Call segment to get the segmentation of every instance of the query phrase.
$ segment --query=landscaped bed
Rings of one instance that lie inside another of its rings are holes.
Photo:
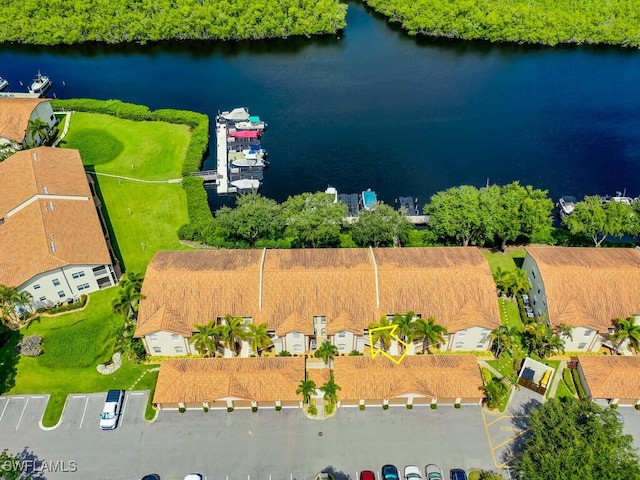
[[[16,365],[15,387],[2,393],[15,394],[28,394],[47,393],[51,395],[43,420],[45,426],[55,425],[59,420],[67,395],[71,393],[86,393],[101,392],[110,389],[129,389],[142,373],[156,365],[136,364],[125,359],[120,369],[112,375],[102,375],[96,371],[96,366],[109,360],[113,353],[114,333],[122,323],[122,316],[112,313],[111,302],[116,289],[112,288],[90,294],[90,302],[84,310],[55,317],[44,317],[20,331],[21,335],[39,334],[43,339],[43,354],[36,358],[20,357]],[[149,389],[156,374],[150,373],[134,387],[138,389]],[[3,349],[12,348],[8,343]]]

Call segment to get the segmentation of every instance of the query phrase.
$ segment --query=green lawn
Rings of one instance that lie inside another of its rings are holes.
[[[148,180],[170,179],[179,177],[190,138],[188,126],[157,122],[136,122],[100,114],[76,113],[71,116],[69,132],[64,142],[65,147],[79,149],[87,170]],[[96,190],[103,203],[102,208],[110,233],[113,246],[124,270],[129,270],[143,273],[152,257],[160,250],[186,249],[179,242],[177,231],[180,226],[188,222],[186,195],[180,184],[157,183],[145,183],[103,176],[96,176]]]
[[[86,166],[95,171],[147,180],[167,180],[173,178],[180,178],[182,166],[190,140],[189,126],[159,122],[140,122],[122,119],[108,115],[77,112],[72,114],[70,127],[63,143],[65,147],[78,149]]]
[[[510,270],[516,268],[521,268],[524,259],[526,254],[525,250],[514,250],[506,253],[496,253],[488,251],[483,251],[483,254],[488,261],[492,273],[496,273],[495,272],[499,266],[503,270]]]
[[[144,273],[149,262],[158,250],[188,249],[180,243],[177,234],[178,227],[188,222],[188,215],[186,205],[186,194],[180,184],[149,184],[107,177],[97,177],[96,186],[103,203],[102,210],[107,221],[113,245],[122,264],[123,270],[127,270]]]
[[[87,307],[82,311],[70,313],[56,317],[43,317],[19,332],[25,336],[35,333],[43,337],[43,354],[36,358],[20,357],[17,363],[17,374],[15,378],[15,386],[5,393],[14,394],[28,394],[47,393],[51,395],[45,414],[43,423],[48,426],[55,425],[60,417],[67,395],[73,393],[88,393],[105,391],[112,388],[129,389],[143,372],[156,365],[140,365],[124,360],[121,368],[112,375],[102,375],[97,372],[96,366],[110,359],[114,342],[113,333],[122,323],[122,317],[111,313],[111,302],[116,288],[111,288],[91,294]],[[157,377],[157,373],[152,373],[145,376],[135,389],[149,389]]]
[[[499,301],[499,306],[501,318],[501,324],[516,328],[520,332],[524,331],[524,327],[521,319],[519,310],[517,304],[513,301],[501,298]]]

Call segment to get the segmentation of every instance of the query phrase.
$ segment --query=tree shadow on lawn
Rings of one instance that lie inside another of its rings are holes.
[[[16,346],[23,336],[21,332],[8,329],[8,328],[0,325],[0,395],[10,391],[15,385],[15,380],[17,373],[17,367],[20,357],[16,350]]]
[[[517,436],[512,440],[510,442],[501,455],[501,461],[504,463],[510,463],[520,455],[524,450],[527,440],[532,433],[528,431],[530,427],[529,416],[533,410],[542,406],[541,402],[535,399],[531,399],[520,407],[514,414],[512,419],[512,423],[516,429],[520,434],[516,433]]]

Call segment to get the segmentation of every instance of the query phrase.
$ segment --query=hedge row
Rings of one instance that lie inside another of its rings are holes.
[[[213,235],[213,216],[209,207],[207,194],[204,188],[202,178],[193,176],[184,176],[182,183],[186,193],[189,218],[189,223],[181,226],[178,232],[179,239],[203,243],[210,243]]]
[[[207,115],[191,111],[164,109],[152,111],[146,106],[127,103],[117,100],[76,99],[62,100],[55,99],[51,101],[53,109],[60,109],[105,114],[125,119],[137,121],[163,121],[168,123],[185,124],[192,128],[191,139],[181,173],[185,175],[191,172],[198,171],[208,148],[209,138],[209,120]]]

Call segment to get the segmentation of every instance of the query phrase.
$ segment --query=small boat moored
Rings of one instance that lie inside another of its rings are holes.
[[[45,75],[42,75],[39,70],[32,83],[28,89],[30,93],[34,93],[42,95],[49,89],[52,85],[51,81],[49,77]]]
[[[9,86],[9,82],[5,79],[2,77],[0,77],[0,91],[4,90],[5,88]]]
[[[607,203],[612,202],[622,203],[626,205],[631,205],[636,199],[626,196],[626,190],[623,192],[616,191],[616,195],[612,196],[606,195],[602,197],[603,203]]]
[[[236,123],[235,126],[238,130],[257,130],[261,131],[268,127],[266,123],[260,120],[259,116],[250,116],[248,121],[241,121]]]
[[[377,198],[376,193],[369,188],[365,191],[362,192],[362,205],[364,210],[372,210],[375,206],[377,202]]]
[[[559,212],[561,218],[570,215],[574,210],[577,199],[572,196],[562,196],[558,201],[557,205]]]
[[[245,107],[239,107],[231,110],[232,111],[221,112],[220,117],[224,119],[231,122],[237,122],[248,121],[250,117],[249,110]]]

